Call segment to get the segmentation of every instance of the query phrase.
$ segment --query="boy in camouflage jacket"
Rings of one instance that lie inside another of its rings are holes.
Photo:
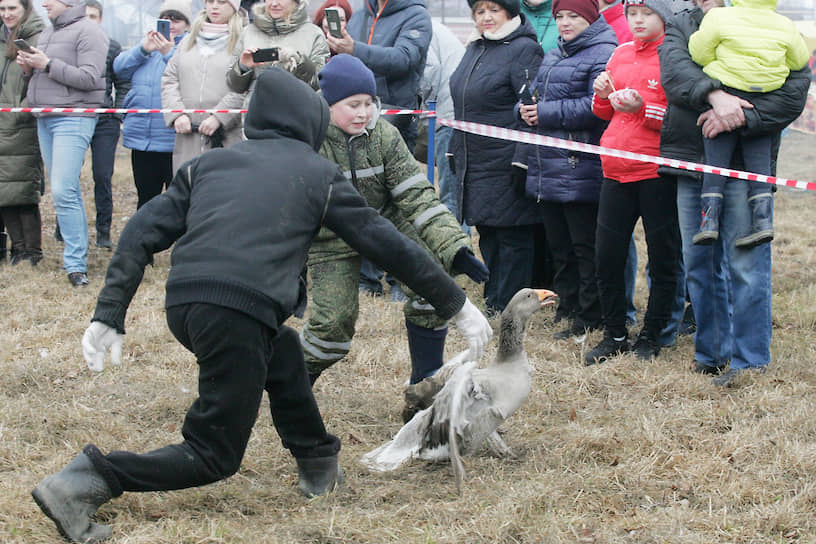
[[[486,281],[489,271],[473,254],[470,240],[453,215],[441,202],[402,139],[397,129],[382,119],[377,119],[376,88],[373,73],[357,58],[344,54],[334,56],[318,76],[321,92],[330,106],[331,121],[325,141],[319,150],[320,154],[341,166],[346,176],[371,206],[392,222],[398,230],[419,244],[450,274],[464,273],[477,282]],[[316,238],[310,251],[308,263],[310,278],[309,296],[310,308],[308,319],[300,334],[311,382],[348,353],[358,314],[358,283],[361,257],[333,232],[323,227]],[[432,306],[409,289],[404,288],[409,297],[404,308],[412,366],[411,383],[415,383],[432,374],[442,365],[447,323],[435,314]]]

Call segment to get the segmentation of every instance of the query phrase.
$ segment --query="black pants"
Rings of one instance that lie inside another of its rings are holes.
[[[642,218],[646,238],[649,267],[650,291],[643,327],[656,336],[665,327],[670,317],[677,286],[677,276],[679,272],[680,240],[677,211],[675,182],[666,177],[627,183],[622,183],[609,179],[604,179],[601,190],[596,235],[596,268],[599,281],[601,304],[607,333],[617,337],[626,335],[626,304],[624,274],[630,240],[638,218]]]
[[[479,235],[479,247],[486,266],[490,271],[490,276],[485,283],[484,294],[487,305],[491,310],[502,311],[515,293],[520,289],[531,286],[532,277],[533,245],[533,225],[509,227],[490,227],[482,225],[476,225]]]
[[[113,209],[112,190],[111,181],[114,169],[115,153],[120,134],[120,121],[111,115],[99,115],[90,145],[92,156],[92,172],[94,183],[94,190],[96,213],[96,226],[97,232],[110,233]]]
[[[182,429],[183,442],[143,454],[115,451],[106,456],[107,464],[124,491],[156,491],[187,488],[211,483],[228,477],[238,470],[257,416],[264,389],[268,393],[273,421],[284,446],[297,458],[322,457],[336,454],[340,448],[339,439],[327,433],[311,390],[297,332],[285,325],[277,332],[246,314],[223,307],[206,304],[189,304],[167,308],[167,322],[174,336],[196,356],[199,367],[199,395],[188,411]]]
[[[42,257],[41,240],[41,218],[38,204],[0,207],[0,226],[4,221],[11,244],[11,256],[21,256],[38,258]]]
[[[558,312],[565,317],[573,316],[582,326],[595,327],[601,324],[601,309],[595,263],[595,240],[598,203],[574,203],[540,202],[541,212],[547,234],[547,242],[552,256],[553,272],[552,286],[554,291],[560,296]]]
[[[131,162],[135,185],[137,190],[138,198],[137,209],[162,192],[171,182],[174,174],[172,163],[172,152],[161,152],[141,151],[133,149],[131,153]]]

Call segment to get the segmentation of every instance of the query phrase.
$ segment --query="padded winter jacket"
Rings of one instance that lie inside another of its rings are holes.
[[[317,74],[324,65],[330,53],[323,31],[308,20],[308,2],[298,2],[295,10],[287,20],[273,20],[266,15],[265,6],[262,1],[252,7],[253,23],[245,27],[235,48],[236,54],[227,73],[227,83],[232,91],[246,93],[244,105],[248,105],[255,81],[261,71],[267,68],[269,64],[261,64],[246,72],[242,72],[239,63],[240,54],[247,48],[287,47],[298,52],[299,56],[298,62],[293,72],[298,78],[310,84],[314,90],[318,88]]]
[[[647,42],[636,39],[621,45],[614,51],[607,65],[607,69],[618,91],[627,88],[636,89],[644,101],[641,109],[635,113],[625,113],[614,111],[609,100],[593,95],[593,112],[602,119],[611,121],[601,137],[601,146],[655,156],[659,154],[660,132],[667,102],[660,81],[660,69],[657,48],[663,41],[662,37],[656,40]],[[601,158],[605,177],[624,183],[657,178],[657,164],[604,155]]]
[[[689,38],[698,28],[703,17],[703,11],[697,8],[678,14],[668,22],[663,44],[658,47],[662,84],[668,99],[668,106],[661,131],[660,156],[704,163],[704,155],[701,129],[696,125],[699,114],[711,108],[707,100],[710,92],[721,88],[721,83],[705,74],[700,66],[692,60],[688,47]],[[805,104],[810,83],[810,72],[807,67],[797,71],[792,71],[783,86],[775,91],[752,95],[753,109],[743,108],[747,124],[741,130],[747,134],[778,133],[799,116]],[[660,172],[701,178],[699,173],[662,166]]]
[[[791,71],[803,68],[810,58],[810,52],[798,30],[790,19],[775,12],[776,0],[734,0],[732,7],[711,9],[706,13],[698,30],[689,38],[689,50],[694,61],[703,66],[704,72],[725,85],[746,92],[766,92],[780,88]]]
[[[536,39],[535,33],[523,14],[506,24],[517,21],[518,27],[504,37],[493,39],[477,35],[468,44],[463,59],[449,81],[455,109],[455,119],[513,129],[525,129],[513,109],[519,100],[519,89],[536,74],[543,57],[543,52]],[[461,200],[458,206],[467,224],[500,227],[528,225],[539,223],[538,212],[534,202],[526,197],[511,180],[511,166],[516,150],[515,142],[454,131],[448,151],[453,155]]]
[[[371,130],[351,137],[335,126],[329,125],[326,139],[320,149],[320,154],[340,166],[344,174],[370,205],[393,223],[399,231],[418,243],[439,261],[447,271],[451,273],[454,256],[462,246],[471,247],[470,240],[454,216],[440,201],[434,189],[406,146],[398,130],[380,117]],[[332,231],[324,228],[317,236],[310,252],[309,265],[355,255],[355,251]]]
[[[272,66],[261,74],[244,124],[247,140],[227,149],[215,149],[189,161],[178,170],[168,189],[141,207],[125,225],[109,266],[93,318],[124,332],[125,314],[151,256],[174,245],[166,287],[166,307],[194,303],[209,303],[240,311],[275,329],[288,318],[304,294],[300,278],[313,239],[322,226],[329,227],[363,255],[391,273],[432,304],[441,318],[450,319],[465,304],[465,292],[418,246],[399,233],[392,224],[366,203],[337,165],[317,155],[329,122],[328,106],[309,86],[281,69]]]
[[[559,47],[546,53],[531,87],[539,96],[537,104],[538,124],[531,128],[537,133],[566,140],[598,145],[606,123],[592,113],[593,85],[596,77],[605,70],[606,64],[617,45],[616,33],[601,16],[576,37],[568,42],[559,39]],[[598,202],[603,175],[600,156],[547,146],[528,145],[526,194],[538,201],[565,202]]]
[[[355,40],[353,55],[360,59],[375,75],[377,93],[383,104],[405,108],[415,108],[418,103],[419,84],[424,68],[432,33],[431,18],[423,0],[388,0],[382,12],[378,17],[378,0],[364,0],[364,8],[355,10],[346,27],[347,32]]]
[[[109,41],[101,26],[85,17],[85,3],[67,8],[52,23],[52,27],[45,28],[40,35],[38,46],[50,59],[49,71],[34,69],[28,87],[27,97],[30,107],[67,107],[98,108],[104,103],[106,86],[105,77],[106,59]],[[35,117],[64,115],[59,113],[36,113]],[[95,113],[77,115],[93,117]]]
[[[131,88],[125,97],[122,107],[130,109],[158,109],[162,108],[161,93],[161,79],[166,66],[175,51],[175,47],[166,55],[162,55],[160,51],[145,52],[140,45],[118,54],[113,64],[114,70],[118,76],[131,82]],[[176,131],[166,125],[162,114],[157,113],[149,114],[126,114],[122,128],[123,146],[130,149],[152,152],[173,152]],[[176,45],[184,37],[179,35],[175,39]]]
[[[0,118],[0,207],[36,204],[40,199],[40,190],[43,173],[42,161],[38,143],[36,119],[29,113],[1,113]],[[4,54],[0,59],[0,107],[24,107],[28,105],[26,98],[27,81],[20,66],[16,62],[14,58],[9,59]],[[17,36],[33,46],[37,46],[39,36],[45,25],[42,19],[33,10],[28,18],[20,23]],[[0,23],[0,51],[6,52],[7,28]]]

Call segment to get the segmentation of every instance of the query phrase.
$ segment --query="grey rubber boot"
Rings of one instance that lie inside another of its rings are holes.
[[[702,208],[702,219],[699,232],[693,236],[693,244],[698,245],[712,245],[719,237],[719,221],[722,202],[722,196],[701,196]]]
[[[312,497],[327,494],[333,491],[344,482],[344,477],[339,463],[337,454],[332,456],[313,458],[296,458],[298,470],[299,488],[307,497]]]
[[[81,452],[61,471],[45,478],[32,492],[32,497],[43,512],[54,521],[61,535],[72,542],[97,542],[110,538],[112,532],[109,526],[92,522],[91,517],[100,506],[112,498],[112,493],[104,478],[97,472],[89,456]]]
[[[735,244],[736,247],[748,249],[772,241],[774,237],[773,222],[773,197],[771,193],[753,196],[748,199],[752,222],[751,231],[745,236],[736,239]]]

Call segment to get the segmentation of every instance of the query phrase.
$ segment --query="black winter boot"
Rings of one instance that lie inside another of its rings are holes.
[[[735,241],[735,246],[742,248],[752,248],[768,242],[772,241],[774,237],[773,224],[773,197],[772,193],[754,195],[747,200],[751,211],[752,224],[750,233],[743,237],[739,238]]]
[[[46,478],[31,491],[33,498],[42,511],[54,521],[61,535],[72,542],[98,542],[111,537],[111,530],[109,526],[92,522],[91,517],[100,506],[112,498],[113,494],[105,479],[96,470],[89,456],[83,452],[78,455],[61,471]]]
[[[7,236],[5,232],[0,232],[0,261],[5,260],[7,253]]]
[[[722,202],[722,196],[701,196],[702,208],[702,220],[699,232],[693,236],[693,243],[696,245],[712,245],[719,237],[719,221]]]
[[[298,470],[298,488],[309,498],[330,493],[335,490],[338,486],[343,484],[344,478],[342,470],[339,464],[337,455],[332,456],[312,458],[296,458]]]

